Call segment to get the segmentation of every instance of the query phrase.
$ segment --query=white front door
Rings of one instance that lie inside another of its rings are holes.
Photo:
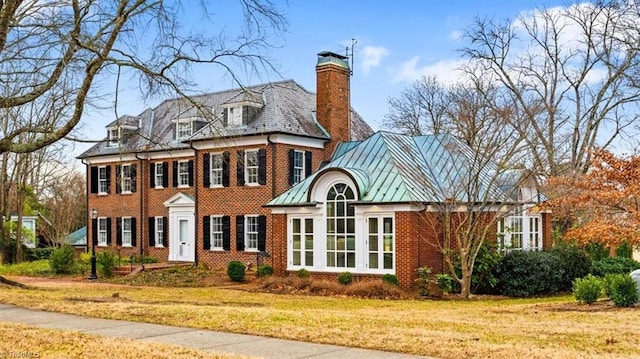
[[[169,226],[171,234],[170,237],[169,256],[169,260],[174,261],[178,261],[193,262],[195,259],[195,237],[194,216],[193,212],[179,212],[178,211],[171,213]]]

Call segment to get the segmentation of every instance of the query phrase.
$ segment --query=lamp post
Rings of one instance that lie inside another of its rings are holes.
[[[91,268],[91,273],[88,279],[92,280],[96,280],[98,279],[96,271],[96,258],[95,245],[96,239],[94,233],[98,234],[98,230],[94,229],[93,226],[97,226],[98,224],[96,220],[98,216],[98,211],[94,208],[90,211],[90,215],[92,220],[92,239],[91,237],[92,245]]]

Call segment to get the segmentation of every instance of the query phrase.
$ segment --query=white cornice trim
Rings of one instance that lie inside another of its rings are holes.
[[[257,146],[267,145],[270,141],[279,144],[283,144],[322,149],[326,141],[326,140],[301,136],[282,134],[274,134],[270,135],[260,135],[213,139],[202,141],[193,142],[193,146],[199,150],[212,149],[220,149],[232,147]]]
[[[141,152],[137,153],[137,157],[134,153],[108,155],[98,156],[85,159],[85,162],[90,165],[95,164],[111,163],[115,162],[134,161],[141,159],[148,159],[152,160],[159,159],[168,159],[190,157],[194,157],[194,151],[190,149],[182,149],[180,150],[172,150],[156,152]]]

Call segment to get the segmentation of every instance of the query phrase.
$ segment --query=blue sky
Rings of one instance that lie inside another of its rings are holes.
[[[269,56],[279,68],[279,75],[272,74],[244,79],[250,85],[285,79],[293,79],[310,91],[315,92],[315,65],[318,51],[331,51],[343,54],[352,37],[356,40],[354,67],[354,75],[351,79],[352,105],[375,130],[382,129],[382,119],[388,111],[388,98],[399,96],[402,91],[423,75],[436,75],[440,78],[446,79],[452,75],[452,69],[461,57],[458,50],[462,45],[458,39],[459,34],[470,25],[475,17],[502,19],[513,19],[523,12],[528,12],[542,6],[549,7],[566,5],[567,1],[539,0],[431,1],[392,1],[372,0],[366,1],[326,0],[322,1],[292,0],[288,2],[274,0],[275,4],[283,11],[288,22],[288,31],[275,38],[274,42],[278,47],[269,51]],[[84,126],[82,131],[87,137],[102,138],[106,131],[103,127],[115,119],[113,108],[100,113],[92,112],[83,117]],[[219,73],[202,69],[196,76],[199,88],[204,92],[222,90],[237,86],[228,78],[222,78]],[[155,106],[162,100],[156,99],[146,103],[134,95],[121,96],[117,114],[137,115],[146,108]],[[236,2],[228,0],[214,2],[215,10],[222,18],[229,14]],[[83,145],[76,148],[76,152],[88,147]]]

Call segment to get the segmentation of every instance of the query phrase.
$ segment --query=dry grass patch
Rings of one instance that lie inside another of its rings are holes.
[[[355,282],[349,285],[343,285],[335,281],[323,280],[313,280],[309,278],[285,277],[269,277],[259,280],[254,290],[280,294],[296,294],[309,295],[332,296],[349,296],[362,298],[381,299],[408,299],[412,297],[409,294],[394,286],[378,281],[365,281]]]
[[[0,290],[0,302],[56,311],[114,319],[122,319],[275,337],[279,338],[434,356],[442,358],[636,358],[640,357],[640,308],[614,308],[606,301],[593,306],[580,306],[569,296],[552,298],[487,300],[480,297],[470,301],[444,300],[377,300],[338,296],[283,295],[214,288],[148,288],[107,285],[95,283],[61,283],[45,287],[33,281],[31,285],[40,289],[24,290],[16,289]]]
[[[108,338],[67,331],[44,329],[18,324],[0,322],[0,330],[3,334],[0,343],[0,358],[110,358],[119,359],[168,358],[180,358],[225,359],[244,358],[240,356],[210,353],[172,345],[161,344],[118,338]]]

